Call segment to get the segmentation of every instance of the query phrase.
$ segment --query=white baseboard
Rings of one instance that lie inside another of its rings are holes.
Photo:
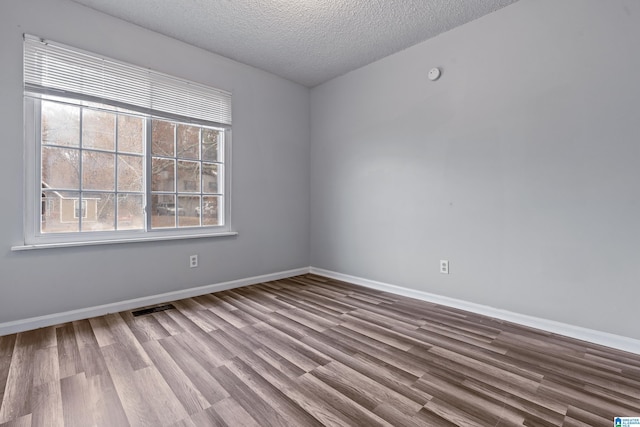
[[[72,321],[86,319],[111,313],[115,313],[147,306],[164,303],[240,287],[291,277],[309,273],[309,267],[274,273],[226,282],[170,292],[86,308],[3,323],[0,323],[0,336],[51,326]]]
[[[378,290],[451,307],[570,337],[633,353],[640,354],[640,340],[531,316],[516,313],[466,301],[447,297],[345,274],[313,267],[296,269],[181,290],[75,310],[8,322],[0,323],[0,336],[59,324],[138,308],[250,285],[311,273],[359,285]]]
[[[629,352],[640,354],[640,340],[599,331],[545,319],[516,313],[487,306],[394,285],[339,273],[332,271],[311,267],[309,272],[318,275],[359,285],[369,288],[404,296],[434,303],[459,309],[554,333],[589,342]]]

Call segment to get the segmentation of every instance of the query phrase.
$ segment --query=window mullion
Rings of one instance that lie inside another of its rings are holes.
[[[119,165],[119,155],[118,157],[119,149],[119,142],[118,127],[119,115],[115,113],[114,128],[114,149],[115,147],[114,156],[114,230],[118,230],[118,208],[119,210],[118,201],[118,181],[119,177],[118,173]]]
[[[174,228],[177,228],[179,223],[178,221],[179,213],[178,188],[179,177],[178,176],[178,150],[177,137],[178,127],[177,125],[173,127],[174,161],[174,206],[175,210],[174,217]]]
[[[79,111],[80,111],[79,120],[79,130],[78,128],[79,135],[78,164],[79,172],[78,170],[79,176],[78,203],[82,212],[83,188],[84,188],[83,181],[83,150],[84,146],[83,135],[83,129],[84,109],[82,106]],[[78,226],[79,232],[82,232],[84,223],[82,216],[82,214],[78,215],[79,219]]]
[[[144,156],[144,160],[143,164],[145,180],[143,187],[145,195],[144,205],[145,219],[145,231],[151,230],[152,213],[152,143],[152,117],[147,116],[145,120],[145,133]]]
[[[42,200],[43,189],[42,182],[42,160],[41,145],[42,129],[41,100],[34,100],[28,104],[29,108],[29,113],[33,115],[34,127],[29,129],[34,133],[33,137],[37,143],[35,144],[25,144],[28,150],[27,157],[33,149],[34,160],[27,169],[28,173],[31,167],[35,168],[35,173],[30,175],[35,176],[35,182],[29,187],[36,190],[34,197],[30,197],[30,203],[37,201],[35,205],[31,205],[34,210],[34,215],[32,215],[26,220],[30,221],[33,227],[34,234],[40,235],[42,232],[42,223],[43,219]],[[25,117],[25,125],[29,122]],[[35,212],[40,212],[36,216]]]
[[[202,218],[204,215],[204,177],[202,161],[204,157],[204,153],[203,148],[204,144],[202,143],[204,139],[204,133],[201,127],[198,133],[199,151],[198,159],[200,163],[200,214],[198,220],[198,224],[202,227],[203,221],[202,223]]]

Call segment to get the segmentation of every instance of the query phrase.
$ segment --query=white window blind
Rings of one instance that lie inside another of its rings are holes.
[[[163,116],[225,127],[231,127],[231,94],[227,92],[100,56],[33,36],[25,35],[24,50],[24,80],[25,92],[35,96],[47,95],[71,97],[114,105],[152,115],[159,114]]]

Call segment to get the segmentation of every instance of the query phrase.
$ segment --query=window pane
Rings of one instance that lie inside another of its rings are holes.
[[[118,166],[118,191],[122,191],[143,192],[143,158],[138,156],[120,155],[117,156]]]
[[[221,197],[209,196],[204,196],[202,203],[202,225],[207,226],[211,226],[222,225],[221,218],[221,209],[219,209],[221,203],[220,202]]]
[[[174,191],[175,175],[175,160],[153,158],[152,163],[152,191]]]
[[[199,215],[200,207],[200,196],[178,196],[178,214],[178,227],[192,227],[200,225]]]
[[[151,222],[152,228],[158,228],[175,227],[176,221],[176,213],[175,196],[171,195],[154,195],[152,198],[152,218]]]
[[[79,193],[75,192],[43,191],[41,201],[41,233],[58,233],[79,232],[79,220],[74,209],[74,201],[77,205],[79,198]]]
[[[68,106],[51,101],[42,101],[43,139],[47,134],[52,143],[41,142],[42,199],[41,233],[94,232],[124,230],[146,230],[148,222],[153,229],[166,229],[224,225],[223,138],[223,132],[194,125],[141,117],[129,113],[93,110],[89,107]],[[75,119],[76,142],[72,142],[70,128],[54,128],[49,124],[58,121],[72,126]],[[147,152],[146,138],[150,138],[151,153]],[[147,167],[151,180],[147,185]],[[145,193],[148,189],[151,193],[149,201]],[[151,135],[145,130],[151,125]]]
[[[113,191],[115,188],[115,155],[107,153],[94,152],[90,151],[83,151],[82,162],[83,190],[100,190]]]
[[[175,128],[175,124],[170,122],[159,120],[152,120],[152,153],[158,155],[171,157],[175,156],[174,140]]]
[[[219,161],[218,151],[219,149],[219,142],[220,132],[216,130],[210,129],[202,129],[202,160],[209,161]]]
[[[82,146],[85,148],[92,148],[111,151],[115,151],[115,115],[108,112],[94,110],[83,108],[82,135]]]
[[[135,153],[142,154],[144,149],[144,128],[145,120],[139,117],[123,115],[119,115],[117,128],[118,136],[118,151],[123,152]]]
[[[49,188],[64,189],[79,189],[79,173],[80,163],[79,159],[80,151],[75,149],[69,149],[50,147],[43,147],[42,150],[42,185]]]
[[[118,216],[117,227],[119,230],[132,229],[143,229],[145,224],[144,211],[144,200],[142,195],[126,195],[120,194],[118,197]]]
[[[115,193],[83,193],[82,203],[83,201],[83,213],[81,229],[83,232],[100,231],[108,231],[115,230]]]
[[[200,192],[200,162],[184,161],[178,161],[178,192]]]
[[[219,193],[221,192],[219,187],[218,174],[220,167],[216,164],[202,164],[202,174],[203,192],[208,193]]]
[[[195,159],[199,159],[199,150],[200,129],[199,127],[180,124],[177,129],[177,157],[182,158]]]
[[[80,110],[78,107],[51,102],[46,101],[42,101],[42,144],[48,144],[79,147],[80,123],[79,119],[80,115]]]

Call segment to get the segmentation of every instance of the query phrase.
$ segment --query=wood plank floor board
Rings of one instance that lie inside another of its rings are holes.
[[[185,373],[173,359],[169,353],[157,342],[151,341],[143,344],[146,351],[165,380],[168,384],[178,400],[180,401],[189,415],[194,415],[210,407],[211,405]]]
[[[78,353],[82,364],[83,371],[87,377],[106,374],[108,370],[100,349],[100,347],[89,321],[84,320],[82,321],[73,322],[73,329],[76,340]]]
[[[213,305],[205,312],[222,323],[221,328],[227,325],[230,325],[235,328],[240,329],[254,322],[249,323],[245,321],[234,312],[238,311],[236,308],[229,304],[227,305],[233,307],[233,309],[229,311],[229,310],[221,305],[219,306]]]
[[[561,425],[566,412],[566,405],[559,403],[555,400],[547,399],[535,393],[531,393],[523,390],[511,389],[506,390],[502,388],[497,384],[487,384],[470,379],[466,379],[460,384],[470,390],[474,390],[478,393],[491,398],[502,403],[507,406],[526,415],[526,419],[550,426]]]
[[[41,346],[39,340],[44,336],[42,331],[37,330],[23,333],[17,336],[15,341],[14,348],[6,378],[3,399],[0,405],[0,423],[4,423],[21,417],[31,413],[31,403],[33,384],[35,350]]]
[[[309,328],[317,332],[321,332],[331,327],[336,325],[336,323],[328,322],[320,317],[299,309],[291,309],[293,310],[279,311],[278,314],[307,328],[305,335],[309,334]]]
[[[196,363],[208,371],[217,367],[224,365],[225,362],[232,357],[233,351],[221,344],[203,331],[193,333],[185,333],[174,336],[172,340],[178,344],[183,349],[190,354]]]
[[[118,345],[118,350],[122,350],[125,356],[128,360],[131,366],[131,368],[136,370],[152,365],[150,360],[144,351],[140,342],[119,313],[114,314],[105,315],[105,318],[113,336],[114,336]]]
[[[116,391],[129,424],[132,426],[161,425],[162,421],[158,417],[157,412],[154,407],[152,402],[147,401],[146,396],[147,396],[145,387],[141,387],[134,377],[134,369],[126,355],[130,353],[129,349],[122,344],[117,343],[101,349]],[[73,399],[74,395],[69,395],[68,400]],[[63,404],[65,401],[65,395],[63,392]],[[90,408],[87,412],[91,414],[93,413]]]
[[[56,328],[58,355],[60,377],[63,378],[76,375],[79,373],[84,371],[81,358],[78,347],[74,329],[72,323],[68,323]]]
[[[57,347],[48,347],[35,350],[33,362],[33,386],[35,387],[52,382],[58,382],[61,378],[60,374],[58,350]]]
[[[166,311],[158,311],[150,314],[162,327],[170,336],[175,336],[185,331],[172,317],[168,315]],[[169,311],[175,311],[174,309]]]
[[[336,361],[320,367],[310,372],[315,376],[326,384],[343,394],[353,401],[372,411],[378,406],[388,403],[401,410],[409,416],[413,416],[420,410],[423,405],[415,402],[407,397],[371,379],[357,371]]]
[[[240,426],[253,427],[259,427],[260,425],[246,410],[231,398],[227,398],[215,403],[211,409],[207,411],[208,413],[212,412],[219,416],[228,427]]]
[[[197,389],[197,390],[211,405],[229,396],[226,391],[212,374],[210,370],[199,364],[189,351],[182,346],[173,336],[160,341],[161,345]]]
[[[92,412],[95,425],[99,427],[122,426],[128,426],[129,422],[123,406],[110,373],[87,377],[88,400],[89,404],[88,410]]]
[[[86,409],[90,408],[89,399],[89,394],[87,380],[84,373],[78,373],[78,374],[61,378],[60,383],[62,403],[62,411],[65,426],[76,427],[80,427],[94,425],[94,412]]]
[[[8,375],[11,365],[12,353],[13,355],[16,339],[16,334],[11,334],[13,335],[0,336],[0,402],[2,402],[6,386]]]
[[[344,316],[345,322],[341,324],[342,327],[347,328],[357,333],[374,339],[375,340],[405,352],[416,345],[423,345],[419,341],[402,334],[359,319],[348,314]]]
[[[416,330],[421,326],[408,322],[387,317],[383,315],[363,308],[360,308],[349,313],[348,316],[359,319],[360,320],[380,327],[387,328],[393,331]]]
[[[289,425],[285,415],[277,412],[269,403],[265,401],[248,385],[231,372],[227,366],[223,366],[215,369],[213,373],[220,383],[230,396],[235,401],[261,425],[284,427]]]
[[[150,366],[138,370],[133,373],[134,379],[139,389],[145,393],[145,399],[154,403],[154,409],[161,423],[174,423],[189,416],[185,408],[179,400],[176,395],[155,366]]]
[[[316,366],[323,365],[330,362],[330,359],[325,356],[321,352],[316,350],[302,341],[295,338],[283,332],[270,324],[256,325],[256,328],[261,334],[256,335],[256,339],[268,338],[273,343],[282,347],[284,351],[288,348],[290,352],[295,352],[299,358],[309,361],[308,363],[312,366]],[[311,330],[310,333],[315,332]]]
[[[28,414],[26,415],[21,417],[4,423],[0,423],[0,427],[30,427],[33,425],[32,422],[32,414]]]
[[[61,390],[61,385],[60,381],[52,381],[35,386],[32,393],[31,412],[32,417],[30,422],[35,426],[53,426],[57,425],[57,420],[63,419],[63,412]]]
[[[248,353],[262,346],[262,343],[257,339],[257,335],[248,335],[237,329],[230,330],[232,331],[223,330],[211,331],[208,335],[216,345],[224,348],[227,355],[226,359],[230,359],[234,355]]]
[[[537,389],[538,384],[543,378],[542,374],[532,375],[528,374],[522,375],[520,373],[513,373],[510,369],[506,369],[502,366],[494,366],[493,363],[488,363],[485,361],[479,361],[471,357],[438,347],[433,347],[427,351],[428,353],[438,356],[441,360],[445,360],[450,363],[456,363],[455,369],[459,371],[461,366],[474,370],[488,376],[495,378],[500,378],[502,381],[510,383],[517,387],[534,390]]]
[[[451,404],[438,398],[434,398],[425,405],[425,409],[440,417],[452,422],[454,425],[474,427],[482,427],[487,425],[483,420],[479,419],[459,408],[455,404]]]
[[[451,421],[445,418],[441,417],[435,413],[428,409],[423,407],[414,418],[419,422],[421,426],[440,427],[453,427],[458,425]]]
[[[297,307],[317,315],[336,324],[341,323],[341,319],[342,311],[322,305],[318,305],[312,302],[301,299],[294,291],[281,292],[279,299],[287,303],[292,307]]]
[[[561,384],[567,384],[572,387],[582,389],[603,390],[610,395],[615,394],[620,394],[632,399],[640,399],[640,382],[623,374],[621,371],[616,373],[609,368],[598,369],[594,366],[586,366],[590,363],[581,364],[579,358],[563,358],[562,356],[554,357],[549,355],[539,354],[533,356],[522,352],[519,356],[519,360],[525,360],[536,364],[537,370],[543,374],[545,378],[549,379]]]
[[[119,313],[133,333],[138,341],[142,343],[153,340],[158,340],[171,335],[158,321],[155,317],[149,315],[136,317],[130,312]]]
[[[212,330],[208,328],[204,329],[200,327],[191,319],[185,315],[183,311],[188,311],[183,309],[183,310],[178,309],[176,310],[169,310],[162,313],[172,320],[178,326],[176,327],[180,329],[184,332],[189,332],[195,334]],[[177,301],[174,305],[178,306]]]
[[[542,382],[539,391],[540,395],[544,396],[550,399],[555,399],[559,401],[566,402],[567,406],[572,406],[586,410],[595,414],[608,414],[607,418],[612,418],[623,414],[636,413],[640,408],[629,407],[618,402],[610,398],[603,399],[579,388],[574,388],[569,385],[549,380],[545,378]]]
[[[611,349],[598,345],[594,344],[586,349],[585,359],[586,358],[594,357],[604,364],[623,365],[626,367],[640,369],[640,360],[634,357],[635,355],[615,349]]]
[[[449,382],[446,378],[431,374],[425,374],[421,379],[416,382],[415,386],[420,389],[435,396],[430,400],[442,400],[454,405],[457,408],[471,415],[476,419],[481,420],[484,425],[496,425],[501,422],[510,425],[523,425],[525,416],[494,397],[463,386],[463,384],[457,384]]]
[[[387,363],[412,375],[419,377],[429,370],[420,358],[409,352],[401,352],[397,349],[384,343],[339,325],[327,333],[332,339],[342,339],[346,341],[360,352],[364,354],[372,354]]]
[[[230,290],[225,298],[226,301],[240,311],[250,314],[256,319],[263,320],[267,316],[274,311],[260,304],[252,298],[252,295],[248,293],[244,295],[238,293],[233,290]]]
[[[514,374],[520,377],[526,378],[531,380],[538,381],[542,378],[541,374],[526,368],[522,366],[521,362],[513,359],[509,356],[468,345],[463,345],[440,336],[438,337],[430,336],[429,341],[430,347],[426,349],[422,347],[414,347],[408,351],[418,356],[424,355],[426,351],[434,349],[430,356],[435,353],[445,355],[450,354],[454,354],[462,360],[466,360],[468,364],[472,364],[483,370],[485,366],[498,369],[506,375]]]
[[[453,384],[458,384],[481,391],[488,396],[495,399],[497,395],[508,396],[509,402],[513,399],[526,401],[529,406],[525,406],[528,410],[537,415],[541,407],[562,414],[566,412],[566,405],[558,404],[553,399],[546,399],[538,395],[539,384],[532,382],[523,382],[515,378],[504,378],[500,375],[494,376],[480,370],[461,365],[439,356],[428,353],[432,358],[425,359],[430,367],[430,374],[438,375]]]
[[[413,401],[422,405],[431,399],[431,396],[410,386],[418,379],[411,376],[408,377],[398,373],[398,371],[393,369],[386,364],[378,360],[373,360],[357,353],[353,354],[348,354],[322,344],[322,342],[310,337],[306,337],[304,341],[319,349],[323,348],[327,355],[333,359],[373,380],[377,383],[404,396]]]
[[[592,413],[576,407],[570,405],[567,410],[567,416],[565,419],[566,422],[567,418],[586,424],[585,425],[596,427],[608,427],[612,425],[612,419],[607,419]]]
[[[91,326],[92,331],[98,343],[99,347],[104,347],[113,344],[117,342],[110,329],[107,322],[106,317],[98,317],[87,319]]]
[[[224,421],[218,413],[213,408],[209,408],[191,416],[191,417],[169,425],[175,427],[232,427]]]
[[[450,344],[448,345],[458,345],[462,347],[473,348],[474,351],[481,350],[485,350],[500,354],[505,354],[509,350],[494,346],[484,340],[480,340],[464,335],[457,334],[454,329],[445,327],[441,325],[424,324],[415,331],[410,331],[406,333],[416,339],[420,339],[427,343],[432,343],[433,340],[441,339]]]
[[[262,323],[271,325],[274,329],[278,330],[282,333],[292,337],[297,340],[311,332],[311,329],[297,322],[282,315],[280,310],[273,313]]]
[[[272,349],[267,347],[262,347],[253,350],[253,353],[261,359],[270,365],[275,373],[282,374],[289,378],[296,378],[304,374],[306,372],[301,369],[279,354]]]
[[[273,329],[259,329],[260,333],[254,337],[262,345],[269,348],[299,369],[305,372],[309,372],[321,364],[315,361],[299,351],[295,348],[290,347],[287,342],[283,341],[275,334]]]
[[[386,403],[384,403],[376,407],[373,412],[390,423],[395,426],[420,427],[424,426],[423,422],[417,418],[417,414],[413,415],[410,415],[391,405]]]
[[[210,321],[212,320],[201,316],[201,312],[206,311],[206,309],[195,308],[202,306],[187,303],[188,300],[182,300],[180,301],[174,302],[174,306],[176,306],[177,310],[170,310],[166,313],[183,328],[192,332],[196,332],[200,331],[209,332],[218,328]]]
[[[281,390],[273,385],[259,374],[250,366],[239,358],[234,358],[227,364],[227,368],[241,381],[259,396],[261,400],[266,403],[279,414],[280,414],[292,425],[319,426],[323,425],[312,415],[299,406]]]
[[[613,416],[640,416],[640,356],[451,308],[309,274],[173,302],[175,308],[134,318],[128,311],[0,337],[0,426],[230,426],[533,426],[612,426]]]
[[[298,375],[287,375],[286,371],[278,369],[272,369],[273,365],[271,360],[265,349],[260,349],[254,355],[250,354],[245,354],[238,356],[241,359],[274,387],[279,390],[293,402],[324,425],[331,426],[342,426],[348,424],[348,420],[342,416],[342,414],[320,399],[309,390],[299,386],[297,380],[299,376],[305,374],[302,372]]]
[[[633,389],[629,392],[622,392],[614,387],[603,387],[586,384],[583,389],[586,392],[598,396],[603,399],[611,399],[628,407],[635,408],[640,408],[640,388]]]
[[[306,372],[299,380],[299,385],[310,391],[319,399],[337,411],[346,421],[345,425],[356,426],[360,425],[365,426],[377,426],[389,427],[393,425],[376,414],[368,410],[359,404],[325,383],[314,375]]]

